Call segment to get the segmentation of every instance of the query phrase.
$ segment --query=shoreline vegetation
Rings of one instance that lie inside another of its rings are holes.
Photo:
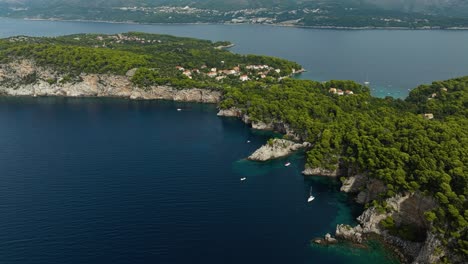
[[[335,173],[343,183],[342,191],[354,194],[357,203],[364,204],[366,209],[358,219],[359,226],[337,225],[335,237],[361,244],[369,234],[377,234],[390,244],[397,247],[409,262],[420,263],[444,262],[461,264],[468,254],[468,214],[466,196],[468,192],[468,148],[468,108],[468,76],[420,86],[412,90],[405,100],[390,98],[376,98],[371,96],[369,87],[350,81],[338,81],[318,82],[288,78],[303,69],[297,63],[273,57],[235,54],[225,49],[216,48],[232,45],[228,42],[217,42],[161,35],[131,32],[117,35],[84,34],[47,38],[19,36],[0,40],[0,96],[72,96],[123,97],[131,99],[162,99],[219,104],[219,116],[235,117],[257,129],[277,131],[292,141],[270,141],[265,147],[260,159],[278,156],[270,154],[270,149],[277,149],[286,156],[291,150],[301,148],[290,142],[306,142],[306,165],[309,169]]]
[[[48,21],[71,22],[82,22],[97,23],[120,24],[150,25],[228,25],[232,26],[239,25],[253,25],[266,26],[285,27],[289,27],[311,29],[336,30],[468,30],[468,26],[464,27],[446,27],[434,26],[412,27],[387,27],[369,26],[357,27],[335,26],[310,26],[291,24],[280,23],[266,24],[238,23],[221,22],[219,23],[209,22],[205,23],[201,22],[173,23],[154,23],[146,22],[124,21],[100,20],[72,19],[48,18],[18,18],[4,17],[2,18],[15,19],[20,19],[34,21]]]

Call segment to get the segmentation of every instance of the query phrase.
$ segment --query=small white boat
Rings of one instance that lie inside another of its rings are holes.
[[[250,143],[252,141],[248,140],[247,139],[247,143]]]
[[[310,191],[309,197],[307,201],[308,202],[312,202],[315,198],[312,194],[312,188],[311,186]]]
[[[177,108],[177,111],[182,111],[182,109],[181,108]]]
[[[283,166],[287,167],[291,165],[291,164],[292,163],[288,162]]]
[[[247,179],[244,177],[239,179],[242,181],[245,181]]]
[[[366,86],[370,85],[370,82],[369,81],[365,81],[364,83]]]

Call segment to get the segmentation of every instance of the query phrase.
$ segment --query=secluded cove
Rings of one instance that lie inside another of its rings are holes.
[[[310,245],[310,239],[333,231],[337,223],[353,223],[352,204],[345,194],[338,192],[339,184],[324,178],[304,178],[300,173],[304,161],[299,154],[288,159],[294,164],[288,168],[283,167],[284,159],[263,164],[246,161],[245,157],[266,141],[270,135],[252,130],[237,119],[217,117],[215,105],[192,104],[161,101],[133,101],[117,99],[79,98],[0,98],[0,120],[3,125],[0,134],[1,207],[0,224],[2,231],[0,253],[3,261],[10,263],[146,263],[150,262],[165,263],[197,262],[210,263],[268,262],[275,263],[395,263],[380,250],[359,250],[346,247],[334,249],[320,248]],[[317,195],[316,203],[307,205],[306,200],[311,184]],[[248,178],[245,182],[238,181],[241,176]]]

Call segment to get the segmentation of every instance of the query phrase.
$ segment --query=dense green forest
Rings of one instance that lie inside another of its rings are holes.
[[[131,69],[138,68],[131,81],[142,87],[154,84],[169,84],[176,87],[197,87],[215,89],[220,89],[226,85],[240,83],[239,75],[246,74],[255,79],[260,71],[245,69],[250,65],[268,65],[272,70],[267,73],[263,71],[269,78],[280,78],[291,74],[302,67],[296,63],[274,57],[264,56],[235,54],[221,47],[231,45],[227,42],[214,42],[189,38],[176,37],[165,35],[138,33],[134,32],[125,34],[111,35],[82,34],[50,38],[16,37],[0,40],[0,61],[16,60],[20,58],[33,59],[38,65],[50,67],[60,72],[64,72],[76,77],[81,73],[107,73],[123,75]],[[226,77],[219,81],[206,75],[215,67],[216,71],[233,69],[239,67],[235,74],[229,74],[217,73]],[[190,71],[190,76],[183,75],[183,71],[179,70],[175,67],[181,67]]]
[[[219,107],[225,109],[235,107],[240,109],[254,121],[273,122],[287,124],[304,140],[311,142],[313,146],[306,154],[307,166],[334,169],[338,166],[346,169],[350,175],[364,172],[371,177],[382,180],[386,186],[386,191],[372,204],[385,211],[384,199],[402,192],[419,192],[435,198],[441,206],[425,214],[435,233],[439,234],[446,246],[462,256],[468,256],[468,164],[468,76],[421,86],[411,91],[407,99],[377,98],[371,96],[369,88],[352,81],[340,81],[318,82],[285,78],[302,66],[292,62],[272,57],[234,54],[220,47],[231,44],[226,42],[218,42],[143,33],[128,33],[115,35],[84,34],[50,38],[16,37],[0,40],[0,62],[6,63],[25,58],[34,60],[38,65],[48,67],[68,76],[71,81],[78,81],[80,73],[94,73],[126,75],[130,69],[135,69],[132,79],[136,89],[144,89],[155,84],[163,84],[183,88],[195,87],[221,90],[224,95]],[[238,80],[241,73],[249,77],[249,81]],[[330,91],[343,90],[343,96]],[[209,77],[210,72],[221,78]],[[384,225],[391,226],[391,221],[385,221]]]
[[[441,206],[436,210],[426,213],[427,220],[433,223],[434,231],[442,236],[444,243],[460,254],[468,256],[468,206],[466,198],[468,194],[468,121],[467,117],[468,101],[468,77],[456,79],[421,86],[413,90],[408,98],[404,101],[391,98],[375,98],[371,96],[368,89],[351,81],[333,81],[322,83],[289,79],[277,84],[270,85],[251,83],[227,89],[225,99],[221,104],[222,108],[238,107],[247,113],[254,121],[273,122],[284,122],[300,133],[303,139],[313,143],[313,147],[307,154],[307,166],[335,169],[338,164],[348,169],[351,174],[365,172],[370,176],[382,180],[386,185],[387,192],[381,194],[380,201],[401,192],[421,192],[436,198]],[[329,93],[330,87],[354,91],[354,95],[340,96]],[[434,119],[425,119],[423,114],[433,113]],[[386,205],[377,202],[373,204],[384,210]]]

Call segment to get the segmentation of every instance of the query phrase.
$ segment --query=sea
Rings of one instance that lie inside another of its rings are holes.
[[[321,81],[334,80],[353,80],[360,83],[369,82],[373,95],[380,97],[391,96],[397,98],[405,98],[410,91],[419,85],[466,75],[468,74],[468,30],[332,30],[261,25],[189,24],[163,24],[149,25],[121,23],[42,21],[0,18],[0,38],[19,35],[38,36],[53,36],[82,33],[112,34],[133,31],[174,35],[221,41],[231,41],[235,46],[230,50],[243,54],[256,54],[280,57],[297,62],[307,70],[299,78]]]
[[[216,105],[162,101],[138,101],[112,98],[0,97],[0,263],[292,263],[336,264],[341,263],[400,263],[383,244],[373,240],[363,248],[344,243],[328,246],[314,245],[311,240],[335,231],[336,225],[342,223],[354,225],[363,208],[353,203],[353,197],[339,192],[340,181],[324,177],[305,177],[300,173],[304,167],[304,153],[297,153],[289,157],[262,163],[249,161],[245,158],[277,133],[254,130],[235,118],[217,117]],[[0,37],[19,35],[50,36],[77,33],[110,33],[138,31],[186,36],[215,40],[229,40],[236,44],[233,52],[262,54],[281,57],[300,62],[308,71],[299,78],[319,80],[346,79],[371,82],[374,95],[403,97],[418,84],[468,74],[468,31],[364,30],[360,31],[327,30],[251,25],[144,25],[86,22],[36,21],[0,18]],[[311,204],[306,202],[311,191],[316,198]]]

